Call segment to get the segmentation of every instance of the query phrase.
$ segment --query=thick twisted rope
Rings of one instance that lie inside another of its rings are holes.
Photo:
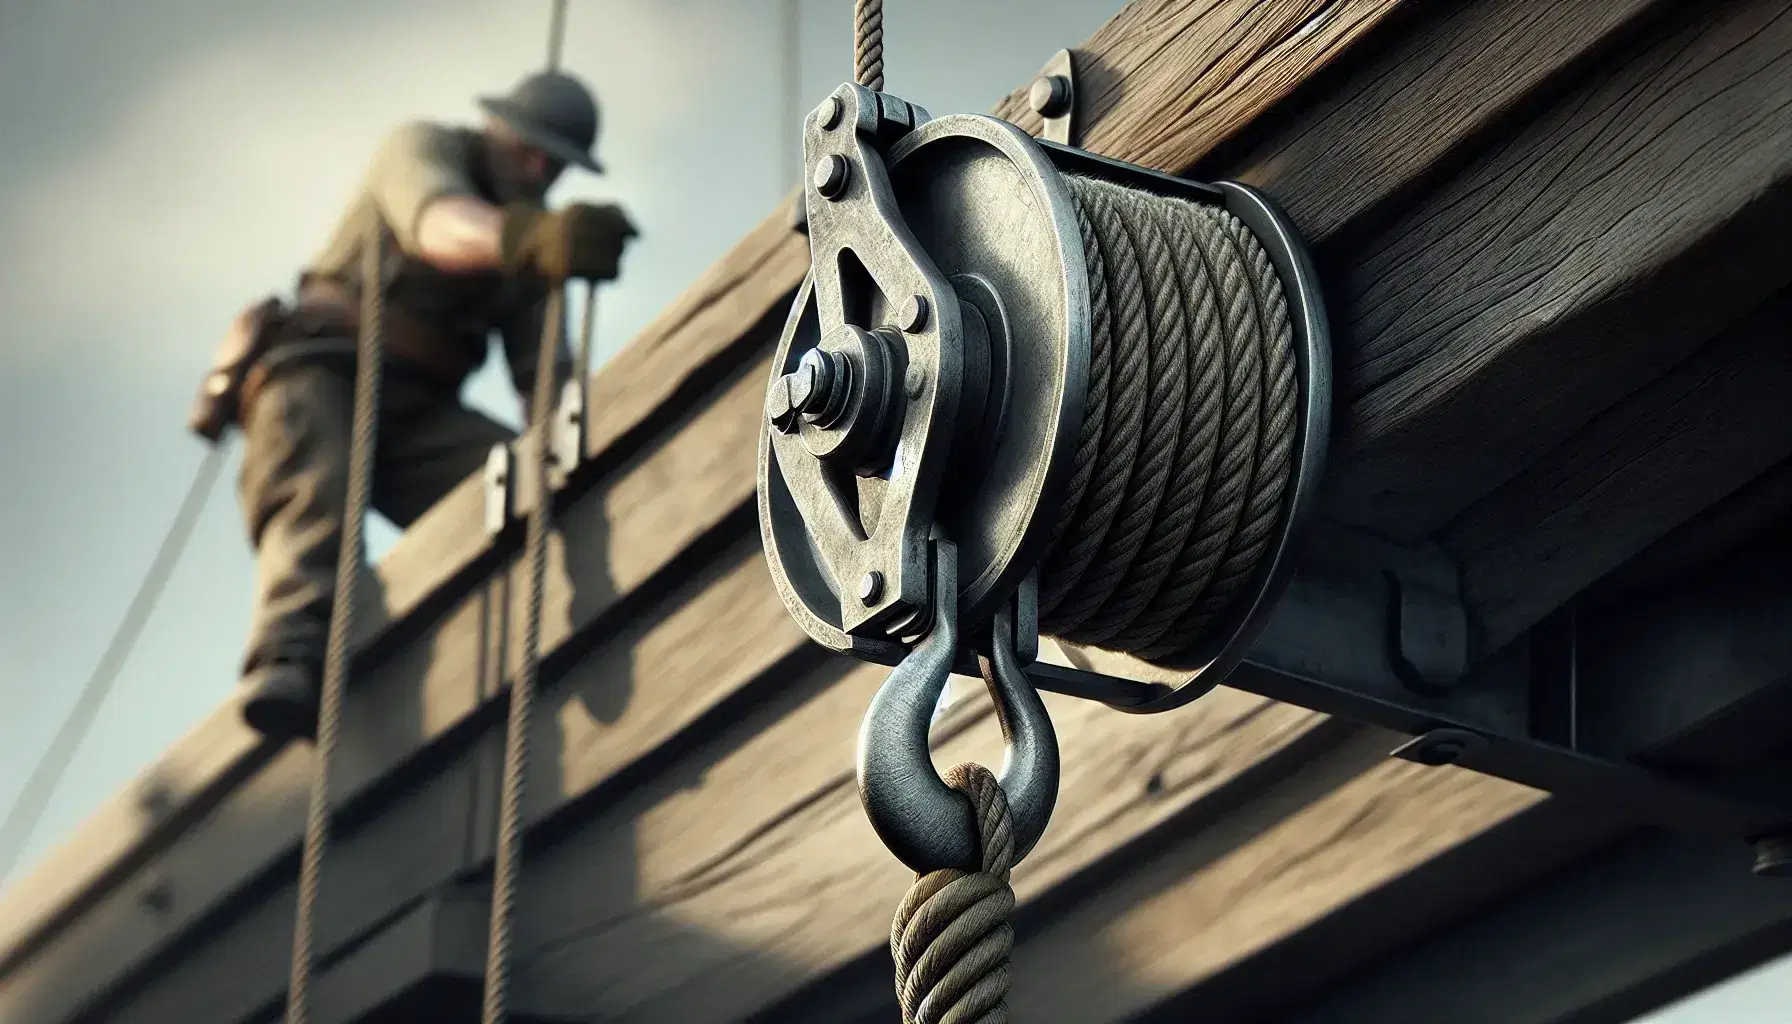
[[[883,32],[883,0],[856,0],[854,31],[854,63],[856,84],[874,91],[882,91],[884,87]]]
[[[531,471],[535,487],[535,503],[530,509],[526,531],[527,594],[522,635],[522,663],[510,688],[497,840],[494,863],[482,1024],[502,1024],[506,1020],[513,953],[513,917],[522,856],[523,807],[526,796],[529,732],[540,663],[540,631],[544,601],[548,542],[552,521],[553,495],[549,487],[551,413],[564,312],[564,289],[558,282],[549,290],[528,420],[536,432]]]
[[[1221,210],[1093,179],[1066,176],[1078,209],[1091,285],[1091,358],[1086,413],[1062,512],[1041,568],[1041,630],[1064,639],[1152,657],[1166,657],[1194,645],[1235,605],[1263,558],[1288,494],[1297,400],[1293,338],[1285,296],[1267,253],[1240,221]]]
[[[344,688],[349,667],[349,646],[363,555],[363,528],[370,501],[372,469],[376,445],[383,360],[383,299],[384,227],[377,223],[364,245],[361,278],[362,303],[345,508],[321,686],[311,784],[302,849],[286,1018],[287,1024],[309,1024],[311,979],[322,864],[330,838],[329,776],[340,731]]]
[[[981,870],[974,873],[945,868],[919,876],[896,910],[891,936],[897,993],[905,1024],[1006,1024],[1013,930],[1006,920],[1016,901],[1009,880],[1014,861],[1014,840],[1007,798],[989,769],[974,763],[963,763],[942,774],[947,784],[970,799],[975,809],[982,852]]]

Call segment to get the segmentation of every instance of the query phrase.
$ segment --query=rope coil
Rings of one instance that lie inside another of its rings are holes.
[[[1065,640],[1153,658],[1175,654],[1195,644],[1236,602],[1265,554],[1288,494],[1297,421],[1294,342],[1286,297],[1265,249],[1242,223],[1224,211],[1091,178],[1064,176],[1077,207],[1090,283],[1090,365],[1085,417],[1062,510],[1041,565],[1041,631]]]

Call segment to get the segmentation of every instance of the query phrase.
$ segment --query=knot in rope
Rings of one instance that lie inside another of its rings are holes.
[[[1008,802],[995,776],[981,764],[962,763],[944,772],[941,779],[971,800],[975,810],[982,854],[981,870],[973,873],[944,868],[919,876],[896,910],[891,937],[897,993],[905,1024],[1005,1024],[1010,1019],[1006,1005],[1014,931],[1006,920],[1016,901],[1009,880],[1016,856]]]

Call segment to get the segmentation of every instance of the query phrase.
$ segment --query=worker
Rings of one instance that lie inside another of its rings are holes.
[[[487,357],[491,332],[501,335],[513,385],[529,406],[549,290],[570,279],[612,280],[634,227],[615,205],[574,204],[550,213],[544,195],[569,164],[602,173],[592,150],[598,133],[598,105],[583,83],[559,71],[531,74],[506,96],[479,99],[487,116],[482,129],[413,121],[389,135],[326,247],[301,274],[293,305],[267,298],[238,317],[201,392],[191,425],[214,442],[224,424],[239,424],[245,440],[238,492],[257,563],[252,624],[242,665],[243,717],[252,728],[273,739],[315,738],[322,667],[345,512],[363,251],[375,228],[383,232],[384,368],[371,491],[371,506],[402,530],[483,465],[493,444],[513,439],[513,431],[460,403],[462,383]],[[556,358],[556,388],[571,372],[565,343]]]

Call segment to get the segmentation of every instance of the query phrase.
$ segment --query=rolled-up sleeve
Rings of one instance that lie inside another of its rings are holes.
[[[366,184],[367,193],[379,209],[401,248],[413,256],[419,253],[417,226],[424,210],[436,199],[456,195],[478,195],[466,168],[466,156],[460,138],[450,128],[426,122],[410,122],[398,128],[386,140],[377,153]]]

